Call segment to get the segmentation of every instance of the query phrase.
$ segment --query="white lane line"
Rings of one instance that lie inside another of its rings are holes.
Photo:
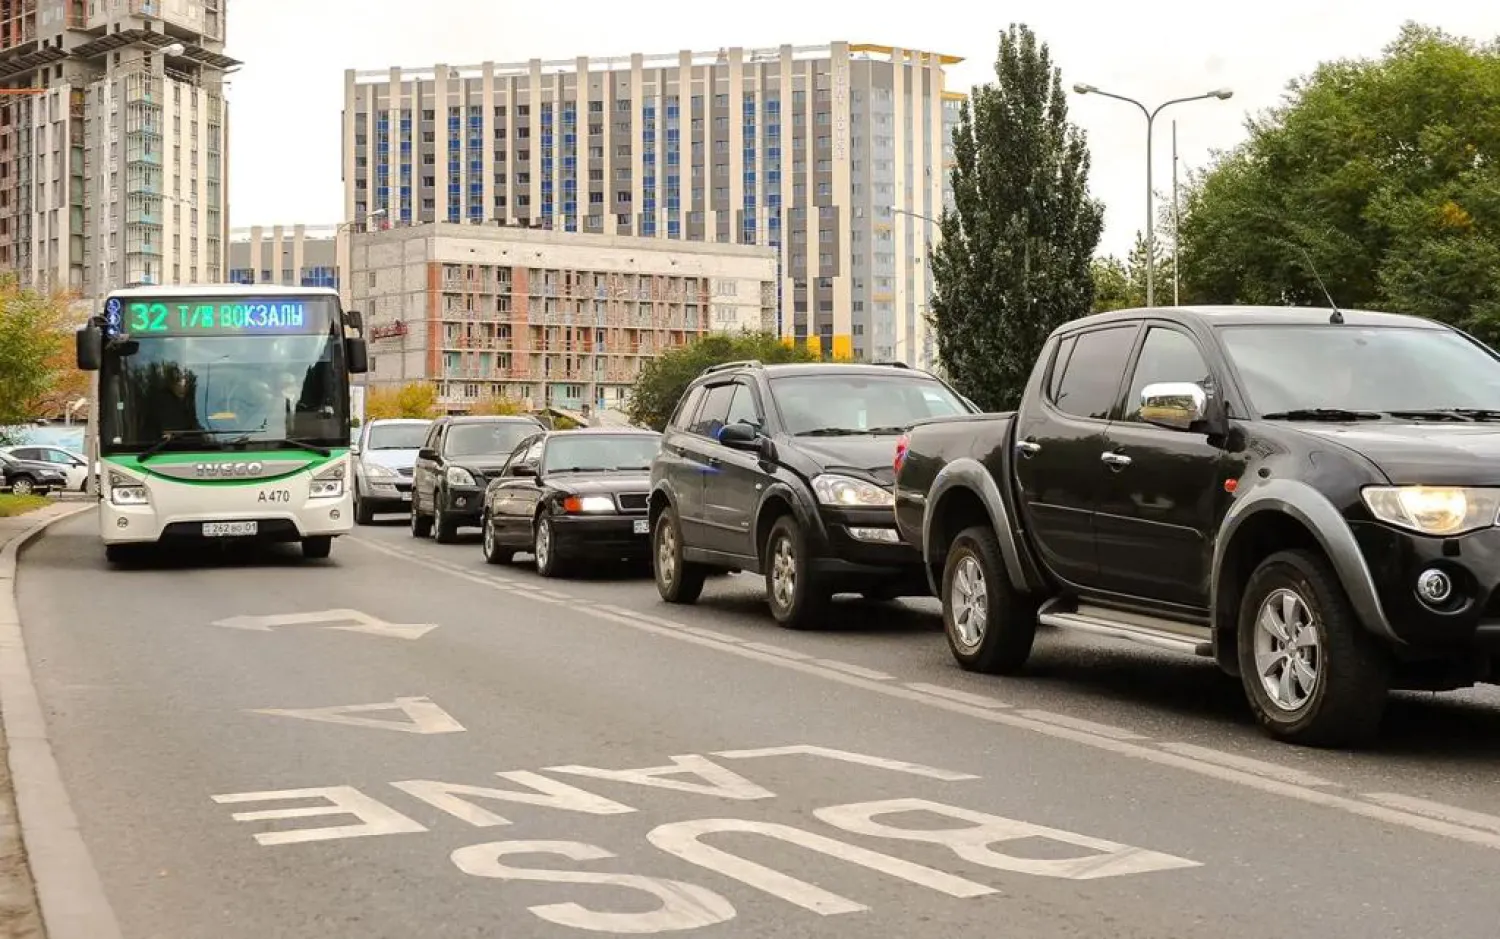
[[[878,681],[892,681],[895,677],[886,673],[856,665],[828,659],[815,659],[816,664],[847,674]]]
[[[690,631],[591,608],[588,615],[641,631],[697,645],[878,694],[1070,742],[1144,762],[1184,771],[1241,787],[1489,849],[1500,850],[1500,833],[1410,811],[1310,788],[1140,744],[1053,723],[1039,721],[1019,713],[1007,713],[844,673],[810,662],[795,661],[747,648],[744,643],[723,641],[706,630]],[[420,556],[400,552],[360,539],[359,543],[429,568],[443,570]],[[484,578],[457,575],[485,586],[499,587]]]
[[[816,657],[771,644],[754,642],[746,642],[743,647],[797,661],[811,661]]]
[[[1373,793],[1364,795],[1364,799],[1395,809],[1414,813],[1426,817],[1494,832],[1500,835],[1500,817],[1414,797],[1392,793]]]
[[[1116,740],[1144,740],[1148,737],[1129,730],[1084,719],[1042,710],[1029,709],[1018,712],[1029,718],[1039,721],[1089,733]]]
[[[1186,743],[1166,742],[1158,745],[1163,749],[1184,756],[1301,786],[1316,788],[1337,786],[1336,783],[1298,769]]]
[[[955,689],[924,683],[905,683],[906,688],[926,694],[973,706],[991,709],[1003,709],[1013,707],[1008,704],[992,698]]]
[[[666,627],[674,631],[680,632],[727,644],[741,644],[742,640],[727,634],[697,627],[674,624]],[[627,618],[643,625],[655,625],[646,620],[632,616]]]

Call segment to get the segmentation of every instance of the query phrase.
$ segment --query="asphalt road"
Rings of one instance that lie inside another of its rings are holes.
[[[332,561],[307,564],[290,551],[238,558],[182,558],[145,570],[109,571],[88,513],[55,527],[22,559],[21,615],[58,762],[108,897],[128,939],[551,937],[679,932],[709,937],[1108,937],[1112,939],[1419,937],[1494,939],[1500,919],[1500,700],[1491,692],[1399,698],[1381,750],[1357,755],[1296,750],[1264,741],[1249,724],[1237,688],[1200,663],[1051,632],[1041,638],[1030,675],[1004,680],[965,675],[951,665],[929,603],[840,605],[840,621],[821,634],[778,631],[746,576],[713,581],[696,608],[662,606],[648,578],[594,571],[586,580],[542,581],[527,567],[487,567],[476,546],[413,541],[400,523],[363,529],[336,544]]]

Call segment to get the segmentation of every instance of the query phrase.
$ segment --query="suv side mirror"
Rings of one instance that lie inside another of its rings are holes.
[[[727,424],[720,428],[716,436],[718,441],[722,444],[733,449],[749,451],[759,450],[761,435],[754,425],[741,421],[731,424]]]
[[[439,458],[436,449],[429,447],[423,447],[419,449],[417,456],[419,460],[435,461]]]
[[[103,348],[103,332],[98,326],[89,325],[75,332],[75,353],[77,367],[83,371],[97,371],[101,368]]]
[[[357,443],[352,443],[349,449],[351,455],[358,456],[361,451],[361,446]]]
[[[1141,395],[1140,416],[1144,422],[1168,429],[1188,431],[1207,418],[1207,394],[1201,386],[1192,382],[1166,382],[1149,384],[1143,390]]]

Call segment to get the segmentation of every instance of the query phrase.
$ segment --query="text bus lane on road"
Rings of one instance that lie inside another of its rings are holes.
[[[999,872],[1081,881],[1200,867],[1197,861],[917,797],[824,806],[812,813],[827,829],[818,831],[743,817],[714,816],[659,824],[646,835],[647,843],[662,853],[824,917],[868,910],[865,904],[709,844],[706,839],[720,833],[748,833],[824,855],[961,900],[997,894],[994,887],[842,840],[838,834],[946,847],[958,859]],[[725,896],[702,884],[636,874],[588,869],[583,865],[618,857],[609,848],[577,840],[493,840],[453,850],[449,859],[463,874],[502,881],[623,887],[650,895],[658,905],[647,913],[594,908],[576,900],[528,907],[531,913],[547,922],[593,932],[641,934],[689,930],[727,922],[738,914]],[[391,782],[395,791],[477,828],[503,827],[512,823],[489,806],[503,803],[597,816],[633,814],[637,808],[555,777],[569,776],[747,803],[776,798],[776,794],[706,755],[673,755],[667,765],[626,770],[574,765],[548,767],[543,771],[496,772],[511,788],[421,779]],[[215,803],[233,805],[317,799],[324,803],[236,812],[231,817],[239,823],[352,815],[354,824],[257,832],[253,838],[263,846],[281,846],[341,839],[421,833],[430,829],[385,802],[349,785],[214,795]],[[724,761],[794,757],[824,759],[949,783],[977,779],[975,775],[808,744],[748,750],[719,751],[710,755]],[[1063,858],[1007,854],[1004,844],[1025,839],[1045,839],[1078,852]],[[522,867],[505,862],[517,856],[565,860],[579,866]],[[907,827],[894,820],[903,815],[920,816],[923,823]]]

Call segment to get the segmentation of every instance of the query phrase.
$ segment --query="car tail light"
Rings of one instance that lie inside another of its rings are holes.
[[[903,434],[897,439],[893,466],[894,472],[899,474],[907,454],[909,445],[909,434]]]

